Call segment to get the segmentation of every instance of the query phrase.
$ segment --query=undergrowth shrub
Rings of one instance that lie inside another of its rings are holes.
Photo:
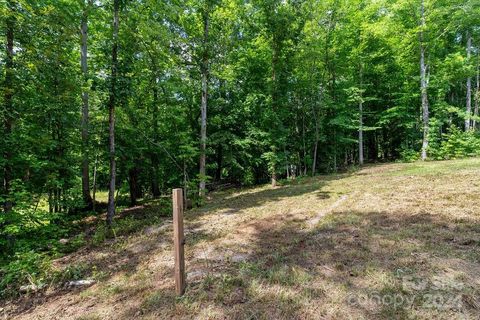
[[[405,148],[400,151],[400,155],[402,163],[403,162],[414,162],[420,159],[420,154],[418,151],[411,148]]]
[[[18,291],[21,285],[30,285],[28,284],[39,286],[46,284],[52,272],[51,259],[46,255],[42,253],[38,253],[33,251],[16,253],[14,259],[9,263],[3,266],[0,270],[0,297],[3,297],[11,295],[15,295]]]
[[[75,265],[71,265],[67,266],[64,270],[61,271],[61,273],[57,272],[56,279],[57,283],[58,281],[75,280],[79,280],[84,279],[87,274],[90,273],[90,268],[85,264],[77,264]]]
[[[89,225],[82,221],[82,215],[73,213],[51,213],[44,209],[26,205],[16,205],[8,215],[0,215],[0,223],[5,224],[0,230],[0,297],[12,297],[19,294],[21,285],[33,285],[38,287],[65,282],[71,280],[79,280],[89,275],[99,279],[104,276],[101,272],[97,272],[94,266],[70,266],[62,271],[52,267],[52,260],[68,253],[73,252],[86,245],[102,246],[107,238],[107,230],[103,221],[93,221],[96,226],[94,234],[90,238],[88,232],[84,232]],[[163,217],[171,216],[171,204],[169,198],[154,199],[154,205],[126,214],[119,214],[114,221],[113,233],[115,237],[128,235],[144,228],[149,225],[160,223]]]
[[[432,159],[439,160],[457,159],[476,156],[480,156],[480,135],[471,130],[466,132],[453,125],[448,129],[447,133],[442,134],[441,139],[432,139],[429,149],[429,154]]]

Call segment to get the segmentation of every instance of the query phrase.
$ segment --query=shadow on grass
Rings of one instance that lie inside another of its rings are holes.
[[[205,206],[189,211],[186,217],[190,220],[194,220],[199,217],[199,214],[215,214],[220,210],[225,210],[224,214],[235,214],[239,213],[243,210],[254,207],[258,207],[270,202],[275,202],[285,198],[296,197],[306,194],[317,192],[317,197],[322,200],[330,198],[330,193],[320,190],[332,181],[346,178],[349,174],[338,174],[340,175],[320,176],[309,178],[303,178],[291,181],[287,181],[275,188],[266,187],[258,191],[245,189],[238,195],[232,194],[232,191],[222,192],[215,194],[213,199],[207,202]]]
[[[154,292],[144,300],[140,309],[135,311],[146,318],[173,315],[179,318],[189,318],[194,314],[201,318],[224,319],[309,319],[332,318],[400,319],[421,317],[428,318],[446,318],[458,316],[477,318],[480,314],[479,284],[480,230],[479,224],[468,220],[446,220],[443,216],[426,215],[411,215],[401,212],[392,213],[374,212],[342,212],[328,215],[312,230],[302,229],[303,223],[294,221],[275,227],[270,219],[257,220],[254,241],[250,244],[251,252],[244,260],[235,262],[225,260],[221,269],[205,276],[201,281],[190,283],[185,296],[175,300],[173,291],[165,290]],[[432,295],[445,300],[431,301]],[[125,318],[132,315],[126,312]]]
[[[54,264],[57,270],[52,274],[52,279],[43,279],[52,285],[55,290],[42,291],[18,297],[12,296],[0,302],[0,307],[5,303],[14,302],[17,306],[13,315],[28,311],[40,304],[69,292],[80,292],[87,288],[82,287],[76,288],[66,288],[63,284],[69,280],[92,279],[106,281],[118,272],[122,272],[128,276],[137,272],[138,265],[150,257],[151,252],[169,244],[170,239],[162,236],[164,230],[170,220],[166,220],[167,212],[171,213],[171,207],[162,202],[149,205],[143,205],[123,210],[116,215],[114,221],[115,238],[111,239],[106,238],[107,230],[103,220],[91,219],[82,222],[77,231],[83,230],[81,234],[83,241],[80,247],[75,248],[75,254],[70,254],[56,260]],[[131,234],[141,235],[140,239],[132,245],[127,241]],[[54,238],[50,241],[59,241]]]
[[[392,210],[388,212],[340,212],[324,216],[313,229],[305,229],[306,221],[301,221],[293,214],[264,218],[248,222],[248,229],[253,229],[245,254],[238,259],[214,260],[206,254],[205,260],[213,260],[203,265],[212,269],[200,275],[199,279],[189,281],[186,296],[176,299],[172,283],[165,289],[138,287],[122,294],[140,303],[120,309],[117,319],[147,318],[274,319],[364,318],[368,319],[443,318],[461,317],[480,318],[479,282],[480,266],[480,225],[474,220],[447,218],[440,215],[416,215]],[[312,193],[320,200],[330,198],[332,194],[322,189],[332,180],[340,179],[346,176],[315,177],[306,183],[292,184],[274,189],[246,190],[238,195],[226,192],[214,196],[216,201],[186,214],[192,234],[187,240],[187,250],[203,242],[207,243],[224,236],[201,229],[203,221],[197,221],[198,213],[215,215],[217,210],[224,210],[222,214],[232,215],[241,214],[242,210],[291,197]],[[147,233],[135,241],[135,245],[122,246],[121,242],[111,244],[98,256],[89,256],[88,265],[109,271],[105,279],[118,272],[132,275],[140,271],[137,267],[160,250],[171,250],[171,239],[161,233]],[[460,304],[428,305],[428,295],[433,293],[443,297],[460,297]],[[358,301],[360,297],[398,297],[404,299],[401,304],[365,299]],[[142,207],[124,213],[124,218],[130,217],[149,220]],[[174,268],[165,265],[152,278],[170,278]],[[405,279],[416,284],[426,283],[425,287],[405,288]],[[193,259],[186,264],[188,272],[195,268]],[[448,280],[446,286],[438,289],[438,280]],[[228,244],[227,250],[235,250],[235,244]],[[247,226],[239,224],[239,230]]]

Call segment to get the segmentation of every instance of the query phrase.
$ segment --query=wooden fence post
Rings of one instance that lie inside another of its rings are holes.
[[[175,277],[176,293],[180,296],[184,294],[185,290],[185,272],[184,251],[185,237],[184,239],[183,216],[183,189],[174,189],[172,194],[173,206],[173,221],[174,237],[175,271]]]

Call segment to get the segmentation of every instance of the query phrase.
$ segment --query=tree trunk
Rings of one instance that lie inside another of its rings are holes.
[[[132,207],[137,205],[138,187],[138,171],[137,167],[133,166],[129,171],[129,179],[130,199],[130,206]]]
[[[307,154],[306,143],[306,139],[305,134],[306,136],[305,119],[305,112],[303,102],[302,104],[302,139],[303,163],[303,172],[301,169],[301,164],[300,167],[300,174],[306,175],[307,173]]]
[[[317,156],[318,152],[319,134],[319,121],[317,111],[317,100],[316,100],[312,102],[312,109],[315,127],[315,136],[313,156],[312,172],[312,176],[315,176],[316,172]],[[318,100],[322,99],[321,98],[321,93],[318,97]],[[316,95],[311,95],[314,96]]]
[[[312,176],[315,176],[316,170],[317,155],[318,151],[318,137],[317,128],[315,134],[315,139],[313,155],[312,173]]]
[[[376,131],[371,131],[373,132],[369,135],[370,137],[370,139],[368,139],[369,143],[368,144],[368,158],[375,162],[378,160],[378,152],[377,135]]]
[[[273,171],[273,172],[271,176],[271,185],[274,189],[277,185],[277,178],[276,169],[274,166]]]
[[[359,127],[358,138],[359,142],[358,146],[359,158],[359,165],[363,165],[364,163],[364,159],[363,132],[363,99],[362,92],[360,91],[359,110]],[[360,90],[363,90],[362,89],[363,83],[363,74],[362,65],[360,65]]]
[[[55,207],[54,212],[60,212],[60,198],[61,194],[60,192],[60,188],[56,187],[54,193],[54,199]]]
[[[119,0],[114,0],[113,38],[112,55],[111,86],[110,90],[109,105],[109,147],[110,169],[110,176],[108,200],[107,215],[107,226],[111,228],[113,220],[115,212],[115,183],[116,173],[115,150],[115,116],[116,94],[117,71],[118,57],[117,58],[118,50],[119,15]]]
[[[285,148],[284,149],[284,153],[286,160],[285,168],[286,170],[286,175],[287,181],[290,177],[289,162],[287,155],[287,152]]]
[[[271,64],[272,62],[272,78],[271,103],[273,112],[275,113],[279,111],[277,105],[278,101],[277,82],[277,70],[279,51],[278,45],[278,41],[274,34],[273,38],[272,59]],[[272,187],[277,187],[277,180],[276,151],[277,149],[274,141],[273,143],[272,149],[273,157],[272,161],[274,162],[272,165],[271,179],[271,183]],[[274,133],[277,125],[276,121],[273,126],[272,130]]]
[[[470,130],[471,116],[471,77],[467,77],[466,90],[466,110],[465,127],[465,131],[466,131]],[[467,49],[466,47],[467,55],[467,63],[471,62],[470,61],[471,53],[471,44],[472,40],[471,36],[467,30]]]
[[[477,124],[476,119],[479,115],[479,109],[480,89],[480,68],[479,59],[480,55],[478,52],[477,54],[477,61],[476,80],[476,88],[474,97],[475,102],[474,111],[474,118],[472,122],[472,127],[475,131],[476,130]]]
[[[51,188],[48,192],[48,199],[49,209],[49,213],[53,213],[54,212],[54,208],[53,195],[52,189]]]
[[[3,208],[4,213],[8,213],[12,208],[12,202],[9,198],[11,179],[12,181],[12,169],[11,162],[13,145],[11,139],[12,128],[14,119],[13,118],[14,112],[13,108],[14,80],[14,47],[15,7],[15,0],[8,0],[7,3],[8,11],[6,21],[6,51],[4,93],[4,103],[5,107],[4,118],[4,145],[5,147],[3,153],[4,159],[3,178],[3,193],[4,197]]]
[[[334,126],[333,131],[333,170],[336,174],[337,170],[337,134],[336,129]]]
[[[203,15],[203,55],[201,65],[201,80],[202,86],[201,109],[201,126],[200,149],[200,157],[199,174],[200,178],[199,191],[199,196],[202,197],[205,195],[206,183],[206,151],[207,129],[207,114],[208,92],[208,83],[209,61],[208,39],[209,35],[209,10],[207,3]]]
[[[364,101],[360,100],[359,105],[359,127],[358,138],[359,142],[358,146],[359,158],[359,165],[363,165],[364,163],[363,143],[363,102]]]
[[[152,195],[155,199],[156,198],[160,197],[160,189],[158,179],[158,160],[156,156],[152,154],[151,156],[152,168],[152,176],[151,187]]]
[[[81,67],[84,79],[82,91],[82,121],[81,125],[82,129],[81,135],[82,139],[82,196],[87,209],[93,209],[93,201],[90,194],[89,177],[89,155],[88,151],[89,137],[89,93],[87,88],[89,75],[88,74],[88,53],[87,49],[88,33],[88,14],[93,4],[92,0],[88,0],[85,4],[83,11],[81,23]]]
[[[216,153],[217,155],[216,159],[217,165],[215,177],[216,182],[217,181],[221,181],[222,176],[223,156],[223,148],[221,144],[218,148]]]
[[[428,90],[428,82],[427,69],[428,67],[425,62],[425,49],[424,40],[425,18],[424,0],[421,0],[421,29],[419,33],[420,49],[420,78],[422,106],[423,133],[422,152],[421,157],[423,161],[427,159],[428,140],[429,128],[429,106],[427,88]]]
[[[98,155],[96,155],[95,158],[93,173],[93,181],[92,200],[92,210],[95,211],[96,211],[96,199],[97,181],[97,169],[98,159]]]
[[[158,171],[159,171],[158,166],[159,161],[156,151],[152,151],[150,157],[152,166],[151,169],[152,175],[151,180],[151,184],[152,194],[154,198],[158,198],[160,195],[159,181],[158,183],[159,176]],[[159,136],[158,131],[158,90],[156,81],[156,77],[153,82],[153,95],[152,118],[153,136],[153,140],[156,142]]]

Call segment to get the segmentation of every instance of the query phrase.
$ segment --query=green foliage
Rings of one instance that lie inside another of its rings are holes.
[[[283,180],[293,167],[296,176],[347,170],[359,163],[359,130],[363,132],[365,162],[418,160],[423,132],[420,112],[419,63],[419,2],[411,0],[375,1],[300,0],[236,1],[231,0],[145,1],[121,1],[116,87],[112,88],[112,5],[102,1],[82,1],[22,0],[9,2],[0,8],[0,34],[11,39],[2,38],[0,49],[0,151],[0,180],[5,181],[0,192],[0,203],[6,205],[0,216],[0,265],[24,261],[16,256],[48,251],[51,258],[75,250],[91,240],[79,233],[83,219],[93,214],[82,197],[82,160],[89,160],[90,189],[105,190],[109,185],[108,118],[107,105],[110,97],[116,97],[116,204],[122,208],[169,194],[172,188],[186,187],[193,205],[203,205],[198,190],[199,179],[208,179],[208,186],[227,184],[252,185],[268,181],[273,173]],[[478,128],[468,132],[461,131],[466,119],[479,120],[466,112],[466,79],[470,77],[475,92],[480,37],[478,0],[426,1],[425,44],[429,78],[428,94],[430,123],[430,159],[448,159],[479,155]],[[205,176],[198,175],[202,75],[208,75],[207,163]],[[141,219],[127,218],[115,223],[113,230],[117,236],[138,230],[146,220],[157,221],[158,215],[151,214]],[[88,17],[88,72],[80,69],[80,21]],[[81,111],[87,93],[89,109],[88,140],[83,142]],[[101,246],[108,235],[102,225],[98,226],[91,241]],[[97,194],[96,211],[104,211],[106,198]],[[466,53],[467,32],[473,42],[470,59]],[[471,91],[473,101],[480,94]],[[208,16],[208,36],[204,31]]]
[[[31,285],[40,286],[45,285],[49,279],[49,275],[51,271],[51,260],[44,254],[39,253],[32,251],[15,254],[14,258],[7,264],[0,268],[0,297],[15,294],[21,285]]]
[[[61,277],[62,281],[68,280],[83,280],[88,272],[89,267],[87,265],[83,264],[78,264],[76,265],[69,265],[56,276]]]
[[[86,245],[87,243],[86,238],[85,240],[85,235],[81,233],[76,235],[68,241],[66,245],[62,248],[61,253],[66,253],[73,252]]]
[[[271,151],[272,152],[267,152],[263,154],[262,153],[262,158],[267,162],[268,172],[271,174],[276,174],[278,170],[278,166],[281,162],[281,159],[278,153]]]
[[[407,149],[402,149],[400,153],[401,159],[404,162],[414,162],[420,159],[420,155],[418,151],[413,149],[405,148]]]
[[[102,245],[107,238],[107,231],[105,226],[103,225],[101,225],[97,227],[92,237],[92,243],[94,246],[98,246]]]
[[[443,134],[442,137],[441,142],[434,147],[436,148],[430,148],[432,156],[436,159],[457,159],[476,156],[480,156],[480,135],[479,135],[473,131],[468,131],[466,132],[461,130],[453,124],[448,130],[448,132]]]
[[[247,186],[251,186],[255,184],[255,177],[252,168],[247,168],[249,169],[245,170],[241,181],[242,185]]]

